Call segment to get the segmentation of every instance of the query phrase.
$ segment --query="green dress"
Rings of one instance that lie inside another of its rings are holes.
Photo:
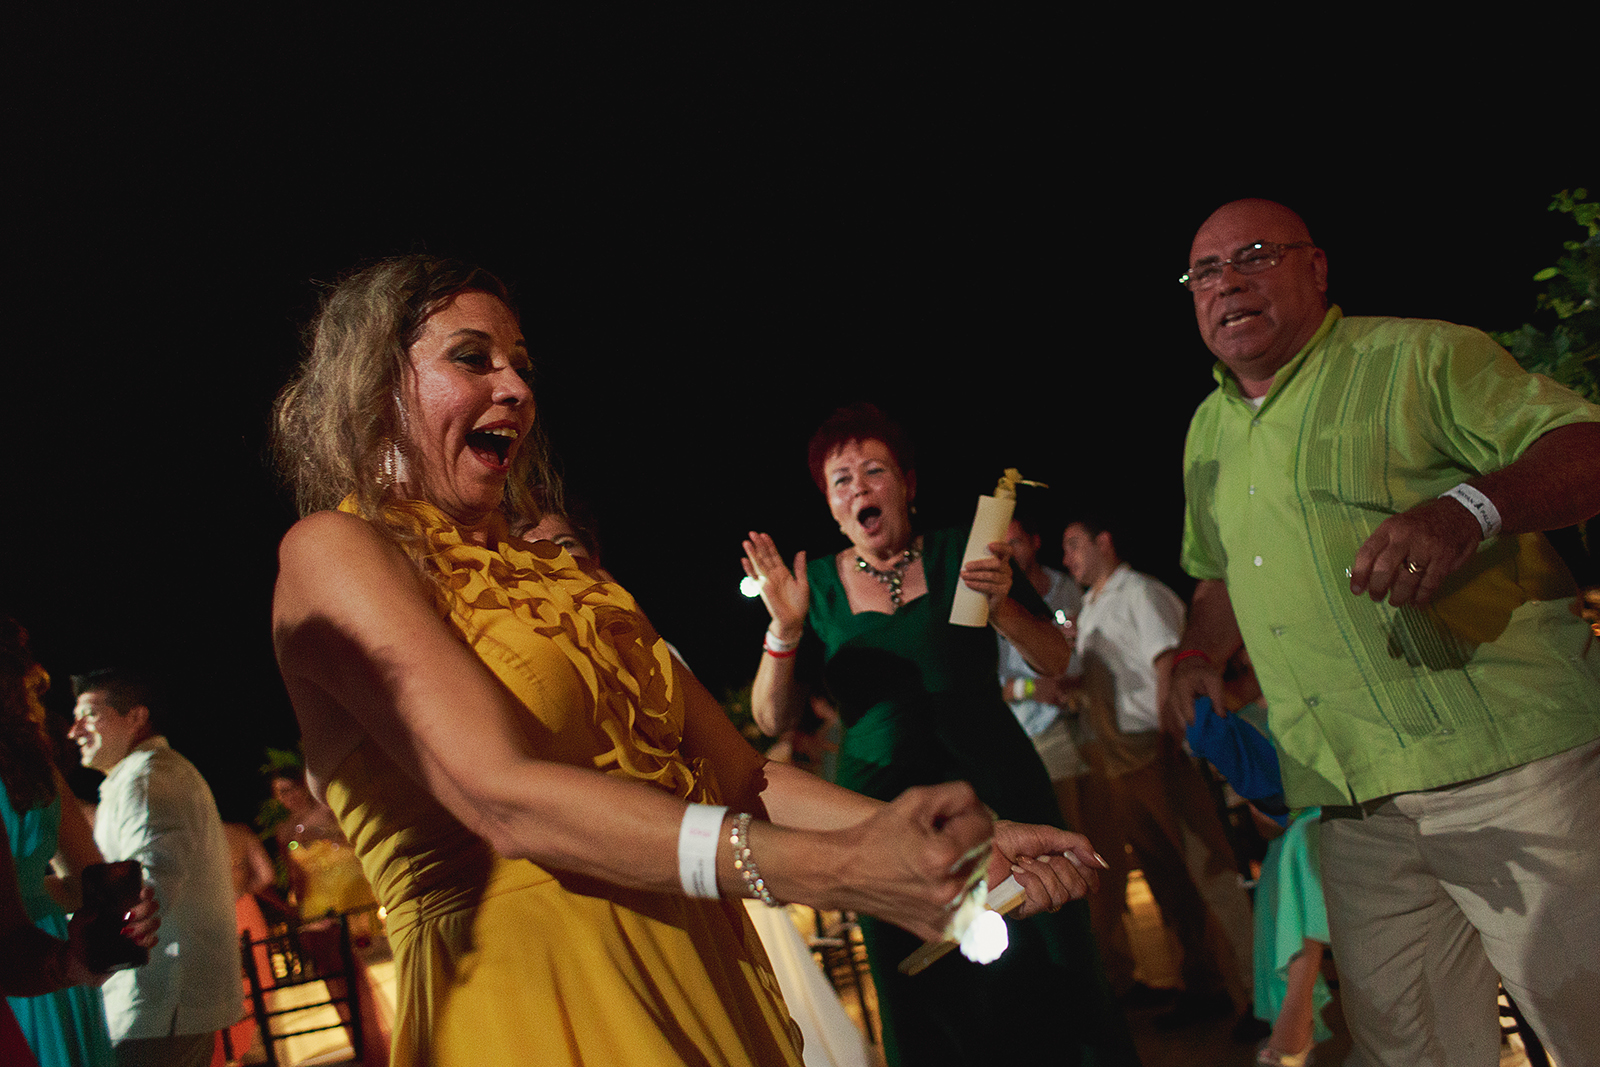
[[[839,758],[838,784],[887,801],[909,787],[965,779],[1002,819],[1061,825],[1049,779],[1032,745],[999,694],[997,639],[992,629],[955,626],[947,622],[967,536],[962,530],[942,530],[925,534],[923,565],[929,591],[893,613],[852,613],[832,555],[813,561],[808,568],[811,596],[808,633],[819,643],[824,678],[846,728]],[[1077,900],[1056,913],[1008,923],[1011,946],[998,962],[975,965],[954,952],[913,978],[899,974],[897,964],[921,943],[898,926],[862,918],[881,1015],[889,1064],[910,1067],[949,1062],[1031,1062],[1040,1048],[1050,1048],[1052,1064],[1131,1064],[1139,1062],[1120,1010],[1109,992],[1089,929],[1087,905]],[[1027,581],[1014,572],[1013,597],[1032,612],[1045,617],[1048,611]]]

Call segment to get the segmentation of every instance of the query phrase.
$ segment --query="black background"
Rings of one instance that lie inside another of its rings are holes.
[[[1089,506],[1124,517],[1133,562],[1179,586],[1180,454],[1188,414],[1214,383],[1178,275],[1194,229],[1218,203],[1255,194],[1298,208],[1330,258],[1334,298],[1350,314],[1406,314],[1504,330],[1533,317],[1534,271],[1553,262],[1572,225],[1543,211],[1553,191],[1596,180],[1596,153],[1561,120],[1540,131],[1541,89],[1437,69],[1426,79],[1377,83],[1338,57],[1212,61],[1181,34],[964,9],[696,8],[671,15],[613,11],[514,23],[465,8],[409,17],[393,7],[272,5],[206,14],[64,11],[26,15],[5,47],[9,203],[0,440],[6,508],[0,608],[23,620],[57,683],[51,710],[68,713],[67,674],[108,663],[140,664],[165,678],[176,744],[207,773],[228,819],[254,813],[264,744],[292,745],[296,729],[272,663],[268,620],[276,541],[294,517],[264,458],[268,408],[293,367],[322,286],[373,257],[419,250],[476,259],[512,284],[539,367],[538,408],[575,494],[599,512],[607,562],[716,693],[746,682],[756,666],[763,608],[737,594],[739,540],[751,527],[772,531],[784,550],[834,551],[842,543],[804,469],[805,437],[835,405],[870,398],[906,422],[919,446],[920,521],[960,523],[1006,465],[1051,484],[1050,511]]]

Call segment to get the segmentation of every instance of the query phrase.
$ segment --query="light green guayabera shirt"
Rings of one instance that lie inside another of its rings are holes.
[[[1435,321],[1344,317],[1335,306],[1304,350],[1280,371],[1259,410],[1252,408],[1220,362],[1215,370],[1220,387],[1202,402],[1189,428],[1185,454],[1186,520],[1181,563],[1195,578],[1224,580],[1268,704],[1290,805],[1346,804],[1466,781],[1557,753],[1600,736],[1600,648],[1572,607],[1575,590],[1568,571],[1542,534],[1495,537],[1443,585],[1428,608],[1394,607],[1350,594],[1348,571],[1360,546],[1386,517],[1425,502],[1471,477],[1504,468],[1540,435],[1566,424],[1600,421],[1600,410],[1545,377],[1529,374],[1480,331]]]

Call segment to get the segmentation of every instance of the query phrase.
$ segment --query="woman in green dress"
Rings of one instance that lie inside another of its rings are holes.
[[[850,546],[807,565],[801,552],[790,569],[768,535],[753,532],[744,544],[746,574],[759,581],[771,618],[755,683],[752,708],[762,729],[777,735],[797,722],[807,695],[802,663],[814,659],[847,727],[839,759],[839,784],[877,798],[890,798],[909,786],[965,780],[1001,819],[1060,825],[1059,811],[1039,757],[999,694],[997,630],[1046,676],[1065,672],[1071,649],[1027,581],[1015,581],[1007,544],[992,543],[992,557],[962,564],[966,530],[916,531],[909,514],[917,483],[910,446],[896,424],[866,405],[839,411],[814,434],[809,448],[811,472]],[[890,924],[863,918],[890,1064],[915,1065],[1033,1053],[1045,1042],[1069,1064],[1135,1064],[1137,1056],[1102,973],[1081,900],[1059,911],[1010,924],[1011,949],[986,967],[952,956],[909,978],[896,970],[919,940]],[[962,627],[947,622],[958,583],[983,594],[989,602],[990,627]],[[1039,864],[1068,864],[1056,855],[1020,862],[1018,880],[1029,878]]]

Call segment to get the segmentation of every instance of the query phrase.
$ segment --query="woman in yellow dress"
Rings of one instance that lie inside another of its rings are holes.
[[[272,795],[288,814],[274,831],[286,863],[293,903],[303,922],[312,922],[325,916],[376,908],[376,901],[362,869],[333,813],[311,795],[302,772],[285,768],[271,777]]]
[[[1058,829],[994,822],[964,784],[914,789],[882,804],[764,760],[743,741],[712,697],[673,658],[626,592],[555,545],[511,538],[509,526],[538,519],[529,488],[540,480],[528,344],[502,284],[469,265],[416,256],[385,261],[351,276],[331,292],[314,326],[309,357],[277,403],[277,453],[305,515],[282,540],[273,633],[281,670],[300,722],[311,784],[338,817],[386,910],[398,971],[394,1064],[799,1064],[796,1038],[740,898],[782,899],[872,913],[924,937],[937,936],[972,880],[1015,872],[1029,893],[1023,914],[1056,907],[1085,893],[1094,854],[1085,839]]]

